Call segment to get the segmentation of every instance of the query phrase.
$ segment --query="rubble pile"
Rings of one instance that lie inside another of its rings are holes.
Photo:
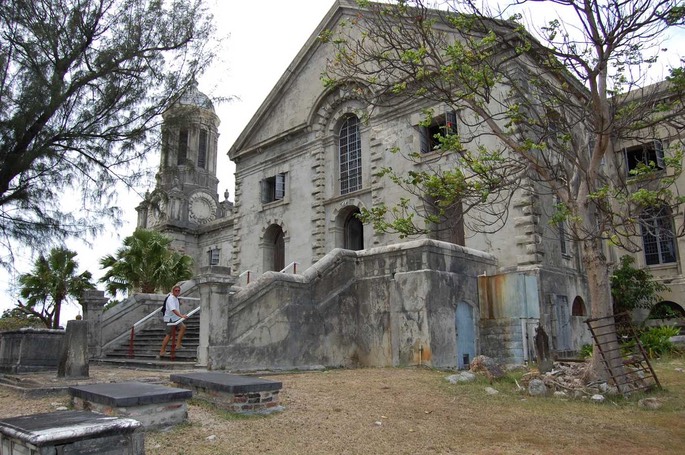
[[[609,385],[606,381],[600,380],[596,380],[593,376],[588,362],[555,362],[551,371],[545,373],[541,373],[537,370],[531,370],[522,377],[520,386],[525,390],[529,390],[529,387],[532,380],[538,380],[543,383],[548,393],[560,396],[565,396],[576,398],[592,397],[599,394],[605,394],[610,395],[619,393],[616,387]]]

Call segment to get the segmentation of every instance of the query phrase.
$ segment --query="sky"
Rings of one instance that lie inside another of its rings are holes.
[[[218,193],[221,201],[226,188],[230,193],[229,199],[233,201],[234,187],[233,174],[235,169],[227,155],[228,150],[284,72],[333,4],[334,0],[261,0],[257,2],[246,2],[235,0],[207,0],[216,20],[218,35],[225,37],[221,53],[208,71],[199,80],[199,89],[211,97],[234,97],[232,101],[214,106],[221,123],[219,129],[219,147],[217,176],[219,180]],[[94,239],[92,248],[79,241],[69,241],[66,246],[78,253],[79,271],[90,270],[96,281],[104,273],[99,267],[99,259],[108,254],[114,254],[124,238],[131,234],[136,226],[137,215],[135,208],[142,200],[140,195],[154,188],[138,188],[137,193],[124,191],[120,195],[119,204],[125,211],[122,219],[123,225],[120,229],[110,231]],[[12,289],[13,277],[0,270],[0,312],[16,304],[17,293]],[[16,266],[20,273],[29,272],[34,259],[30,254],[25,254],[17,261]],[[79,311],[78,304],[64,306],[62,322],[73,318]],[[159,161],[159,152],[149,156],[150,162],[157,166]],[[682,31],[676,41],[683,42],[685,37]],[[536,9],[536,20],[541,12]]]
[[[333,0],[261,0],[257,2],[246,2],[234,0],[207,0],[215,19],[219,36],[226,37],[223,43],[222,51],[210,69],[198,81],[198,88],[211,97],[234,97],[227,103],[215,103],[215,110],[221,122],[219,130],[217,177],[219,178],[218,192],[221,201],[226,188],[230,193],[229,199],[233,201],[235,168],[228,158],[227,152],[271,90],[333,4]],[[125,237],[131,234],[135,228],[137,219],[135,208],[143,199],[138,195],[153,188],[138,188],[137,193],[124,191],[120,194],[118,203],[124,210],[122,227],[91,240],[94,246],[90,247],[79,241],[69,241],[66,246],[78,253],[79,272],[89,270],[94,276],[94,281],[101,277],[104,272],[99,268],[99,259],[108,254],[114,255]],[[15,306],[18,293],[12,289],[13,277],[5,272],[0,272],[0,312]],[[27,252],[17,259],[16,267],[20,273],[30,272],[34,258]],[[63,306],[62,324],[79,313],[79,306],[74,303]],[[156,166],[159,162],[159,153],[148,158]],[[100,283],[98,289],[105,289]]]

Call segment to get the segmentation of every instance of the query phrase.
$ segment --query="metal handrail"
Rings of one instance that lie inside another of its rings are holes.
[[[297,265],[299,265],[300,264],[296,261],[293,261],[281,270],[280,273],[285,273],[292,265],[293,270],[293,274],[297,274]]]
[[[189,318],[194,314],[200,311],[202,307],[198,307],[194,309],[187,313],[187,317]],[[176,326],[181,323],[184,319],[185,318],[180,318],[179,320],[174,322],[169,322],[165,324],[168,326]]]
[[[162,307],[159,307],[146,316],[135,323],[131,327],[129,342],[128,358],[134,357],[134,342],[136,329],[147,322],[158,313],[162,311]],[[200,300],[200,298],[186,297],[178,297],[179,300]],[[199,311],[201,307],[197,307],[188,313],[188,317],[195,313]],[[182,319],[174,323],[167,323],[167,325],[178,325],[178,322],[182,321]]]
[[[251,283],[250,282],[250,277],[251,271],[249,270],[247,270],[238,275],[239,280],[241,278],[246,274],[247,274],[247,284]]]

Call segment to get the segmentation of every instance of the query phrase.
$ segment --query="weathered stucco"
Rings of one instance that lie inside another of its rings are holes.
[[[207,342],[208,368],[240,370],[354,366],[393,366],[423,364],[449,368],[456,366],[455,310],[457,302],[462,301],[475,305],[477,301],[477,275],[485,271],[494,272],[495,262],[491,256],[454,245],[430,240],[422,240],[357,252],[336,249],[299,276],[269,272],[245,288],[234,288],[235,294],[227,294],[222,306],[227,311],[220,315],[226,323],[225,330],[212,331],[213,338]]]

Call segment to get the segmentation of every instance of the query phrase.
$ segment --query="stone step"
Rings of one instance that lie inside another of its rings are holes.
[[[151,365],[156,368],[161,363],[163,369],[165,362],[177,364],[179,362],[188,363],[194,365],[197,354],[197,348],[199,345],[199,318],[191,318],[185,322],[187,327],[186,333],[183,339],[184,348],[175,352],[175,361],[171,362],[168,358],[170,354],[170,344],[167,348],[167,359],[156,360],[163,339],[167,333],[161,324],[157,324],[152,327],[146,328],[135,334],[133,342],[133,357],[129,359],[129,338],[106,352],[101,360],[105,361],[110,360],[118,362],[130,362],[134,360],[138,360],[142,362],[156,362]]]
[[[196,361],[190,361],[181,359],[177,359],[174,361],[167,359],[161,360],[136,358],[132,359],[122,358],[104,358],[91,361],[91,363],[125,368],[138,369],[163,370],[187,370],[197,368]]]

